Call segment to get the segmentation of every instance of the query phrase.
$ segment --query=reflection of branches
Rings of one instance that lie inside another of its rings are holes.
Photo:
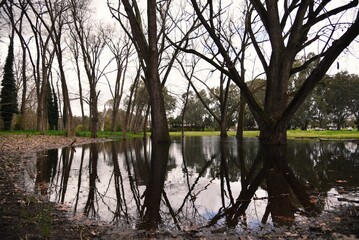
[[[227,160],[227,154],[225,151],[225,143],[222,139],[221,141],[221,158],[220,173],[221,191],[222,205],[225,209],[225,198],[227,194],[226,193],[224,184],[226,183],[227,186],[228,196],[227,196],[230,200],[230,204],[233,205],[234,203],[234,201],[231,188],[230,186],[230,182],[229,178]]]
[[[84,210],[84,214],[87,216],[92,215],[90,216],[94,217],[98,214],[95,209],[95,197],[96,183],[96,179],[98,179],[97,173],[98,153],[98,149],[96,144],[92,143],[90,145],[89,172],[89,192],[87,201]]]
[[[60,202],[63,204],[65,200],[66,190],[67,192],[67,186],[70,174],[71,168],[72,163],[74,154],[74,149],[69,147],[63,148],[63,153],[62,157],[63,163],[63,174],[62,174],[60,186],[61,186],[60,193],[61,197]]]
[[[181,231],[181,228],[178,221],[176,217],[176,214],[173,209],[169,200],[165,191],[163,191],[163,197],[165,201],[165,203],[169,210],[170,214],[173,219],[174,223],[179,231],[180,229]]]
[[[161,221],[161,217],[159,212],[160,208],[161,197],[163,192],[169,152],[169,144],[165,143],[159,143],[152,141],[151,166],[150,177],[146,186],[144,205],[143,208],[145,212],[139,227],[142,229],[155,229]]]
[[[78,179],[78,184],[77,188],[78,187],[76,195],[76,198],[74,210],[74,215],[76,214],[77,210],[78,203],[80,190],[81,184],[82,172],[84,157],[85,152],[85,148],[83,146],[82,149],[81,160],[80,165]]]
[[[193,201],[197,198],[196,197],[195,195],[192,195],[193,190],[197,184],[199,180],[203,175],[207,169],[211,166],[213,161],[215,158],[216,157],[212,157],[210,161],[207,161],[207,162],[200,172],[192,185],[189,190],[184,199],[182,204],[177,211],[176,215],[178,215],[182,210],[185,204],[185,203],[190,196],[191,196],[191,199],[189,200]],[[187,180],[188,178],[188,172],[186,172],[187,176]]]
[[[266,222],[270,213],[272,214],[273,222],[280,224],[287,223],[291,223],[294,219],[294,213],[296,210],[293,206],[291,199],[292,193],[294,193],[296,197],[304,208],[309,213],[314,213],[318,212],[318,207],[314,204],[310,202],[309,196],[306,192],[304,187],[296,177],[288,165],[287,158],[287,150],[286,146],[271,146],[261,145],[255,161],[250,170],[248,176],[247,181],[242,182],[242,189],[237,199],[235,204],[227,208],[221,209],[219,213],[213,217],[208,225],[211,226],[217,223],[221,218],[226,217],[227,223],[229,227],[235,227],[238,223],[238,219],[245,214],[245,212],[255,193],[262,182],[266,179],[266,183],[269,203],[263,216],[262,221],[264,223]],[[257,170],[263,161],[264,164],[259,171]]]
[[[117,151],[115,147],[117,143],[113,142],[112,143],[112,158],[114,166],[114,174],[116,195],[117,199],[116,210],[114,215],[114,219],[111,221],[119,221],[120,217],[120,213],[123,212],[124,216],[128,224],[129,221],[128,210],[125,198],[125,193],[123,185],[123,179],[122,174],[119,167]]]
[[[228,208],[226,208],[221,211],[215,216],[213,217],[208,225],[211,226],[217,223],[222,217],[226,216],[228,223],[229,226],[236,226],[238,222],[239,217],[244,214],[251,200],[264,178],[266,173],[265,168],[262,168],[253,180],[251,184],[249,184],[248,188],[242,190],[236,201],[236,203],[232,206]]]
[[[40,157],[37,158],[36,163],[36,168],[37,170],[35,182],[35,191],[36,193],[39,189],[41,194],[42,195],[46,196],[48,193],[48,189],[51,189],[54,177],[56,173],[56,168],[58,159],[57,158],[58,153],[58,149],[49,149],[51,150],[44,151],[40,153]]]
[[[131,191],[137,207],[138,212],[140,213],[141,205],[141,199],[138,187],[136,183],[136,179],[137,179],[136,175],[136,171],[135,170],[133,174],[131,171],[131,166],[134,166],[134,159],[131,153],[131,159],[132,163],[130,164],[128,153],[127,142],[128,144],[127,140],[122,142],[123,146],[125,159],[125,162],[127,166],[128,175]],[[137,156],[138,156],[137,160],[139,163],[140,159],[140,155],[139,153],[141,149],[137,147],[137,145],[136,144],[134,148],[136,155]]]

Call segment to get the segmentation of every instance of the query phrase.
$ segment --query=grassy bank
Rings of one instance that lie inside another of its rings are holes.
[[[335,139],[339,140],[342,139],[359,139],[359,131],[350,131],[346,130],[336,131],[329,130],[323,131],[307,130],[309,131],[295,130],[290,130],[286,133],[289,139],[305,139],[309,138],[330,139]],[[219,131],[191,131],[189,132],[185,132],[185,136],[219,136]],[[97,135],[100,138],[110,138],[119,139],[123,137],[122,132],[99,131]],[[40,131],[0,131],[0,135],[7,134],[13,134],[36,135],[40,135]],[[67,132],[61,131],[46,131],[45,135],[65,136]],[[259,137],[259,131],[244,131],[244,137]],[[81,131],[76,133],[76,136],[83,137],[90,137],[91,133],[88,131]],[[143,133],[131,133],[127,133],[127,138],[143,137]],[[172,137],[181,136],[181,132],[171,132],[170,134]],[[230,136],[235,136],[237,132],[233,131],[229,131],[228,134]]]
[[[346,130],[336,131],[330,130],[320,131],[310,130],[306,131],[300,130],[290,130],[286,132],[289,139],[303,139],[308,138],[331,139],[359,139],[359,131],[350,131]],[[207,131],[203,132],[185,132],[185,136],[219,136],[220,133],[217,131]],[[244,131],[244,137],[258,137],[259,135],[259,131]],[[181,132],[171,132],[171,136],[181,136]],[[237,132],[233,131],[229,131],[227,136],[235,136]]]
[[[330,139],[359,139],[359,131],[339,130],[340,131],[332,130],[319,131],[313,130],[304,131],[300,130],[291,130],[287,132],[288,138],[309,138]]]
[[[104,131],[100,131],[96,134],[98,138],[122,138],[123,136],[122,132],[116,132]],[[23,130],[19,131],[0,131],[0,135],[11,134],[33,135],[40,135],[42,134],[38,131],[28,130]],[[50,130],[52,131],[47,131],[46,130],[45,135],[56,136],[66,136],[66,132],[64,131],[58,131]],[[79,137],[90,137],[92,132],[88,131],[78,131],[80,132],[76,132],[76,136]],[[144,133],[132,133],[128,132],[127,134],[127,138],[142,137]]]

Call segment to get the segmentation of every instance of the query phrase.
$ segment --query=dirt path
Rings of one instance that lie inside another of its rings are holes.
[[[22,189],[20,171],[26,157],[40,150],[63,147],[71,144],[76,145],[97,141],[105,141],[105,139],[92,140],[88,138],[70,138],[55,136],[0,135],[0,239],[7,239],[260,239],[359,239],[359,208],[355,206],[344,207],[335,211],[327,213],[319,219],[314,219],[289,229],[280,229],[274,232],[253,232],[249,230],[240,235],[231,233],[226,230],[214,233],[210,231],[204,232],[197,231],[185,232],[168,232],[120,231],[114,226],[80,222],[66,218],[66,211],[58,205],[46,201],[39,196],[26,194]]]

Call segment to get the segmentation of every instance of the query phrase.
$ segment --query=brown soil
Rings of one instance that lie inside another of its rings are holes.
[[[150,232],[117,230],[115,226],[99,223],[81,222],[67,218],[66,211],[62,207],[47,201],[39,196],[26,194],[22,187],[20,170],[26,160],[26,156],[41,150],[81,144],[96,141],[105,141],[105,139],[73,138],[54,136],[0,135],[0,239],[140,239],[246,239],[359,239],[359,209],[355,204],[347,205],[326,213],[319,218],[314,218],[291,228],[282,228],[275,231],[245,231],[239,235],[226,230],[214,230],[181,232],[157,231]]]

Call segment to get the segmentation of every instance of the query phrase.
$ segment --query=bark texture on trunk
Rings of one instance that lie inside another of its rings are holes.
[[[157,4],[155,0],[147,0],[148,32],[148,44],[149,42],[148,51],[149,55],[147,60],[146,79],[146,85],[150,98],[151,111],[152,133],[151,135],[152,141],[159,142],[170,142],[170,139],[168,125],[162,91],[162,86],[160,81],[158,59],[159,59],[157,43],[158,43],[157,30],[157,17],[156,19]]]
[[[282,145],[287,143],[287,124],[283,123],[266,123],[261,126],[260,130],[259,139],[263,144]]]

